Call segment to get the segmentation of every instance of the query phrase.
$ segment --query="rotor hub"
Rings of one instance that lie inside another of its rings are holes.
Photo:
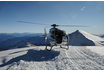
[[[58,26],[59,25],[54,24],[50,25],[54,28]]]

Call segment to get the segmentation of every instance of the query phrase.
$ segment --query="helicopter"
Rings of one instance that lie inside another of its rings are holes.
[[[85,27],[87,26],[75,25],[63,25],[51,24],[53,25],[48,25],[52,27],[53,28],[50,28],[48,35],[45,27],[44,30],[44,38],[46,43],[48,39],[50,44],[49,47],[51,48],[48,48],[48,45],[44,45],[46,46],[45,49],[46,50],[51,51],[54,46],[60,46],[60,48],[63,48],[67,50],[69,49],[70,36],[69,38],[68,33],[67,35],[65,31],[58,28],[56,27],[60,26],[71,27]],[[43,24],[30,22],[20,21],[16,21],[19,22],[26,23],[33,24],[46,25],[48,24]],[[65,46],[67,47],[62,47]]]
[[[47,50],[51,50],[53,47],[54,46],[58,46],[59,44],[60,48],[64,48],[62,47],[63,45],[68,47],[66,48],[68,51],[69,47],[68,45],[69,39],[69,38],[65,31],[62,30],[58,28],[55,28],[60,25],[52,24],[51,26],[53,27],[49,30],[49,34],[47,36],[46,29],[44,30],[45,32],[45,38],[46,42],[48,38],[49,39],[50,45],[50,49],[47,49],[47,44],[45,49]]]

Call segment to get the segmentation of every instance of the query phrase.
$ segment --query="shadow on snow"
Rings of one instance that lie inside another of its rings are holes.
[[[27,50],[29,51],[24,55],[16,57],[12,59],[7,62],[5,62],[2,64],[0,66],[1,67],[11,64],[14,62],[17,62],[21,60],[26,61],[36,61],[40,62],[41,61],[46,61],[51,60],[60,54],[60,52],[58,51],[53,51],[41,50],[37,50],[29,49],[31,50]]]

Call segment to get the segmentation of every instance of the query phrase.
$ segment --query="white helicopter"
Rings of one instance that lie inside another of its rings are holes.
[[[47,28],[44,28],[45,36],[44,34],[45,41],[46,43],[48,39],[50,43],[50,44],[49,48],[50,47],[49,49],[47,44],[45,48],[45,49],[50,51],[51,49],[52,51],[53,46],[60,46],[60,48],[63,48],[68,50],[69,48],[69,46],[68,46],[70,38],[69,37],[65,32],[66,31],[61,30],[58,28],[56,27],[61,26],[75,27],[85,27],[87,26],[75,25],[60,25],[52,24],[51,26],[53,27],[50,29],[48,35],[46,29]],[[43,24],[30,22],[20,21],[16,21],[19,22],[25,23],[34,24],[46,25],[48,24]],[[67,47],[62,47],[62,46],[66,46]]]
[[[68,36],[65,32],[66,31],[61,30],[55,27],[60,26],[55,24],[54,24],[50,25],[53,27],[49,30],[49,32],[47,36],[46,29],[44,30],[45,32],[45,39],[47,42],[47,38],[49,40],[50,44],[50,49],[47,49],[47,44],[45,49],[47,50],[51,50],[53,46],[58,46],[59,44],[60,48],[65,48],[61,46],[63,46],[63,45],[68,47],[66,48],[68,51],[69,46],[68,45],[69,41],[69,37]]]

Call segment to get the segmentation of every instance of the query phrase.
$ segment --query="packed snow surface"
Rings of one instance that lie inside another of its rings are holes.
[[[43,49],[46,47],[42,46],[34,46],[36,47],[31,47],[18,49],[14,49],[5,51],[1,51],[0,54],[0,70],[104,70],[104,55],[100,55],[104,52],[104,47],[96,46],[96,50],[92,50],[92,46],[85,46],[87,47],[83,46],[84,47],[80,46],[69,46],[69,50],[67,50],[64,48],[60,48],[59,46],[55,46],[52,51],[48,51]],[[100,51],[102,51],[102,53],[98,53]],[[65,47],[64,45],[63,47]],[[96,52],[97,51],[97,54]]]
[[[104,47],[98,47],[100,48],[93,46],[89,47],[86,48],[91,50],[91,51],[103,56],[104,54]]]

